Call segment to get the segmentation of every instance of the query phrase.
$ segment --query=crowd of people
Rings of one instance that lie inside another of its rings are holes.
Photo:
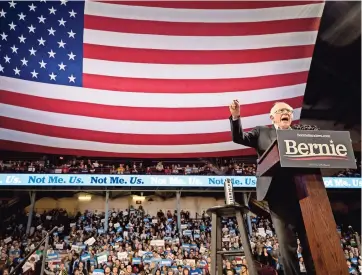
[[[205,213],[193,219],[188,212],[181,212],[181,227],[179,231],[176,213],[158,211],[157,216],[150,216],[141,208],[132,208],[122,211],[110,211],[106,229],[105,226],[105,214],[97,211],[68,215],[65,210],[58,209],[34,215],[30,232],[26,233],[27,217],[23,211],[2,221],[0,235],[0,275],[8,275],[25,256],[35,248],[49,230],[57,225],[57,229],[50,239],[50,247],[47,252],[45,274],[50,275],[161,275],[210,275],[211,220]],[[250,176],[255,175],[256,165],[241,163],[235,160],[201,161],[194,163],[177,164],[173,162],[164,162],[120,161],[116,162],[81,159],[59,159],[54,163],[48,160],[28,161],[0,161],[0,173],[62,173],[67,174],[76,173],[87,174],[91,173],[108,174],[197,175],[231,175]],[[252,230],[250,237],[254,258],[261,264],[272,266],[280,275],[284,275],[279,253],[278,240],[270,220],[262,217],[254,217],[252,221]],[[339,231],[349,273],[355,275],[362,275],[362,260],[354,233],[350,228],[339,227]],[[239,237],[238,225],[235,218],[231,217],[222,221],[224,225],[222,232],[223,250],[242,250],[243,246]],[[248,264],[243,256],[238,257],[224,257],[223,262],[223,274],[228,275],[238,274],[248,275]],[[19,272],[27,275],[39,275],[42,257],[43,245],[31,255]],[[342,171],[335,176],[348,177],[361,177],[360,165],[359,169]],[[301,252],[303,247],[298,246],[297,254],[299,261],[301,275],[306,274]]]
[[[86,174],[92,173],[99,174],[136,174],[159,175],[159,174],[172,175],[242,175],[246,176],[255,175],[256,168],[256,164],[248,164],[227,160],[214,164],[206,161],[202,162],[186,164],[175,164],[171,162],[164,162],[160,161],[150,165],[145,166],[142,161],[124,161],[121,163],[103,162],[95,160],[71,159],[73,160],[65,160],[53,165],[50,161],[0,161],[0,173],[56,173],[71,174],[75,173]]]
[[[96,160],[84,159],[74,159],[70,160],[64,160],[59,163],[54,164],[49,161],[40,160],[36,161],[4,161],[0,160],[0,173],[29,173],[84,174],[118,174],[163,175],[217,175],[254,176],[256,172],[256,164],[244,163],[232,160],[225,160],[212,163],[205,161],[196,163],[182,164],[176,164],[172,162],[152,161],[154,164],[144,166],[143,161],[123,161],[117,163],[108,161],[104,162]],[[348,169],[342,170],[335,174],[336,177],[361,177],[361,166],[359,162],[357,169]]]
[[[34,249],[47,232],[55,226],[59,227],[50,238],[50,246],[47,252],[45,274],[50,275],[103,275],[136,275],[140,274],[165,275],[205,275],[210,274],[210,261],[211,219],[204,213],[193,219],[188,212],[181,211],[181,236],[177,227],[177,213],[159,211],[156,216],[147,215],[141,206],[137,209],[132,207],[123,211],[109,211],[108,230],[105,226],[105,214],[97,211],[93,212],[79,213],[74,216],[70,216],[62,209],[34,214],[29,236],[25,235],[27,216],[23,212],[3,220],[4,230],[0,239],[1,254],[0,263],[0,275],[8,275],[25,256]],[[250,236],[252,250],[256,260],[263,264],[272,266],[279,274],[283,274],[283,268],[280,262],[278,250],[278,241],[269,218],[256,217],[252,219],[253,231]],[[338,228],[341,240],[350,274],[361,274],[362,268],[362,262],[355,238],[351,229]],[[240,240],[238,226],[235,218],[231,217],[223,219],[224,226],[222,233],[223,250],[242,250],[242,244]],[[229,275],[235,274],[248,275],[248,264],[243,256],[223,259],[223,273]],[[23,265],[20,273],[27,274],[39,274],[43,245]],[[299,246],[297,253],[300,263],[301,274],[306,274],[301,253],[302,248]]]
[[[334,175],[337,177],[361,177],[361,165],[359,164],[357,169],[347,169],[340,171]]]

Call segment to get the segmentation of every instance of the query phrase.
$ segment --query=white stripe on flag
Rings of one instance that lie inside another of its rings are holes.
[[[318,31],[312,31],[285,33],[244,36],[179,36],[163,35],[141,34],[123,33],[85,29],[84,32],[84,43],[89,44],[108,46],[130,48],[169,50],[240,50],[257,49],[292,46],[314,45],[317,37]]]
[[[258,63],[236,64],[206,65],[186,65],[133,63],[106,61],[103,60],[89,59],[84,58],[83,61],[83,69],[84,73],[119,77],[144,78],[151,79],[219,79],[242,78],[254,77],[308,71],[311,63],[311,58],[305,58],[290,60],[263,62]]]
[[[240,9],[236,10],[224,9],[213,10],[170,8],[149,7],[125,5],[117,5],[92,1],[85,1],[85,14],[99,16],[128,19],[172,22],[192,22],[209,23],[250,22],[261,22],[277,20],[283,20],[299,18],[308,18],[321,17],[324,5],[324,3],[311,4],[307,5],[297,6],[278,7],[258,9]]]

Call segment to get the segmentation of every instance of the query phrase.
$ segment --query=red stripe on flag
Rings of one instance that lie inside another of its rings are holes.
[[[122,62],[165,64],[238,64],[264,62],[282,60],[299,59],[312,57],[314,48],[314,45],[298,46],[283,47],[263,49],[243,50],[198,51],[166,50],[145,49],[127,48],[116,47],[88,44],[84,44],[83,50],[84,58]]]
[[[283,7],[305,5],[322,3],[325,1],[95,1],[99,2],[120,5],[143,6],[148,7],[173,8],[180,9],[259,9],[264,8]]]
[[[160,35],[183,36],[236,36],[257,35],[283,33],[294,32],[317,31],[319,27],[320,18],[310,18],[268,21],[264,22],[228,23],[204,23],[182,22],[170,22],[143,20],[138,20],[115,18],[97,16],[89,15],[85,15],[84,24],[84,29],[89,29],[114,32],[127,33]]]
[[[232,141],[230,131],[226,132],[199,134],[181,134],[163,135],[141,134],[135,134],[113,133],[70,128],[54,126],[20,120],[4,117],[0,117],[0,128],[1,128],[46,136],[69,139],[118,144],[141,145],[181,145],[204,144],[227,142]],[[244,129],[244,131],[248,131],[252,129]],[[299,122],[295,121],[294,124]]]
[[[114,106],[98,104],[46,98],[4,91],[0,90],[2,95],[0,102],[6,104],[50,112],[107,119],[138,121],[192,121],[215,120],[226,119],[229,115],[229,111],[227,106],[198,108],[150,108],[142,107],[140,112],[140,107],[134,107]],[[253,104],[243,105],[241,109],[241,113],[242,117],[247,117],[269,113],[274,101],[272,102],[262,102]],[[294,108],[301,107],[303,102],[303,96],[283,100]]]
[[[213,93],[239,91],[246,91],[288,86],[305,83],[307,82],[308,75],[308,71],[302,72],[256,77],[232,79],[203,79],[199,80],[169,79],[154,79],[132,78],[124,78],[87,74],[83,74],[83,86],[87,88],[91,88],[103,90],[124,91],[133,92],[156,93]]]
[[[87,156],[98,157],[115,157],[138,158],[143,158],[141,159],[150,158],[154,159],[169,158],[191,158],[214,157],[240,156],[243,155],[254,155],[256,154],[255,150],[250,148],[237,150],[216,152],[194,153],[167,154],[163,153],[158,154],[121,153],[116,153],[96,151],[59,148],[30,144],[10,141],[0,140],[0,149],[4,150],[13,151],[34,152],[38,153],[40,152],[48,154],[67,155]]]

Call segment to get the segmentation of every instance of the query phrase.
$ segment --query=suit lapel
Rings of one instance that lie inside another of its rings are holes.
[[[277,137],[276,133],[276,129],[272,126],[269,131],[269,137],[272,144],[276,139]]]
[[[271,142],[271,143],[275,141],[277,139],[277,135],[276,130],[274,126],[271,126],[269,129],[269,138]],[[289,129],[292,129],[290,130],[294,129],[294,127]]]
[[[271,143],[273,143],[277,138],[277,132],[274,127],[271,127],[269,133],[270,144]]]

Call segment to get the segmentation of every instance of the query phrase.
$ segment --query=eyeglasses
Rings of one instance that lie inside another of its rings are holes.
[[[273,113],[277,114],[286,113],[292,114],[293,112],[293,110],[291,109],[286,108],[282,108],[277,110]]]

